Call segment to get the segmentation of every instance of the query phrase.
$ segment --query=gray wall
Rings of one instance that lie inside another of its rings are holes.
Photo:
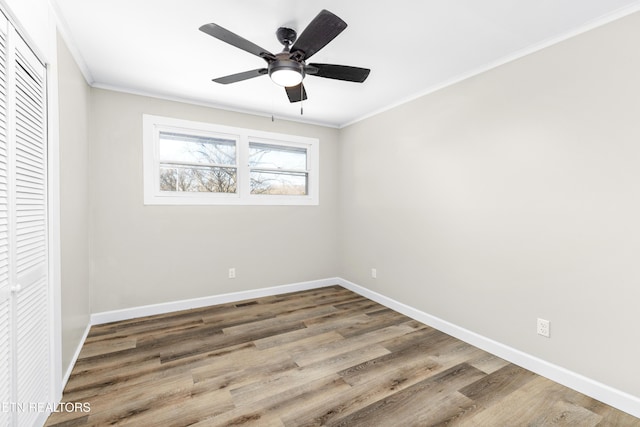
[[[91,310],[90,303],[90,262],[89,239],[90,222],[89,213],[90,196],[89,185],[89,142],[88,138],[90,90],[63,40],[58,36],[58,57],[59,127],[60,195],[61,273],[61,292],[62,363],[63,375],[69,364],[88,324]]]
[[[337,129],[327,128],[260,117],[104,90],[92,89],[90,177],[94,196],[91,211],[92,224],[93,312],[98,312],[333,277],[338,269],[337,244]],[[142,117],[143,113],[311,137],[320,138],[320,206],[144,206],[142,172]],[[236,279],[228,279],[229,267],[236,267]]]
[[[347,279],[487,337],[640,397],[640,349],[637,328],[640,323],[640,132],[640,14],[636,14],[342,129],[340,136],[340,176],[341,276]],[[551,320],[551,339],[535,335],[536,317]],[[370,278],[370,268],[377,268],[378,279]]]

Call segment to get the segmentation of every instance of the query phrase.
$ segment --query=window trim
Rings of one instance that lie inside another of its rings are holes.
[[[144,205],[319,205],[319,139],[313,138],[255,130],[146,114],[143,114],[143,182]],[[161,131],[181,132],[192,134],[214,135],[236,140],[237,193],[160,192],[160,182],[159,135]],[[305,148],[307,151],[308,195],[284,195],[250,194],[250,183],[249,147],[250,142],[265,143],[275,145]]]

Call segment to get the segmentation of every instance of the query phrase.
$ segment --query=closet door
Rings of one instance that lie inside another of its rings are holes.
[[[9,239],[8,216],[8,187],[7,104],[7,33],[8,23],[5,17],[0,12],[0,402],[12,402],[12,380],[13,376],[11,335],[12,327],[11,304],[11,292],[9,278]],[[0,426],[10,425],[11,415],[8,411],[0,411]]]
[[[14,241],[10,269],[13,274],[16,290],[13,302],[14,308],[16,402],[48,402],[50,395],[50,330],[47,243],[47,171],[45,69],[21,38],[15,33],[15,47],[13,61],[13,115],[13,139],[10,181],[10,237]],[[18,414],[19,425],[32,425],[39,416],[37,411]]]
[[[0,426],[29,426],[41,424],[46,416],[45,408],[51,397],[51,380],[50,339],[51,335],[48,269],[47,215],[47,169],[45,68],[1,12],[0,14],[0,403],[7,405],[0,412]]]

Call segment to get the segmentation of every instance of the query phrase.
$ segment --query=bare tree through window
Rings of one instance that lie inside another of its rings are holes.
[[[251,142],[249,152],[250,182],[251,194],[288,195],[308,195],[307,153],[306,148],[264,143]]]
[[[189,135],[170,132],[160,132],[160,191],[189,192],[236,193],[237,189],[236,141],[232,139],[226,139],[207,136]]]

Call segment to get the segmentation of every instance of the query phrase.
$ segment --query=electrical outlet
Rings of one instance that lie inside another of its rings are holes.
[[[377,272],[376,268],[372,268],[371,271],[371,278],[377,278]]]
[[[236,276],[236,272],[235,268],[229,268],[228,274],[228,278],[230,279],[234,279]]]
[[[549,338],[550,336],[550,323],[549,321],[544,319],[538,318],[537,321],[537,333],[542,336]]]

